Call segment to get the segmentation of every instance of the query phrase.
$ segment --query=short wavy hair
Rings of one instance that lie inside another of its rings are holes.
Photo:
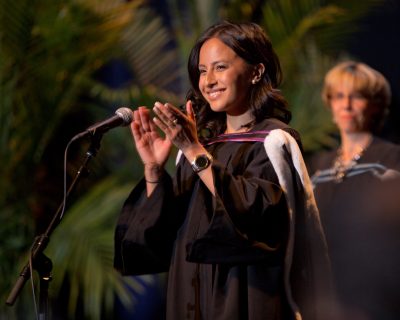
[[[390,86],[386,78],[378,71],[363,63],[349,60],[339,63],[336,66],[329,70],[325,77],[324,84],[322,91],[322,99],[327,106],[330,107],[330,101],[334,91],[339,85],[343,85],[347,86],[367,99],[369,106],[374,109],[366,126],[368,130],[375,132],[381,128],[388,112],[391,101],[391,91]]]

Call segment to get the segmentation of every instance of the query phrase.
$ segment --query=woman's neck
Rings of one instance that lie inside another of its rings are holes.
[[[250,110],[249,110],[244,113],[239,115],[235,115],[235,116],[227,114],[226,123],[226,129],[225,133],[235,133],[246,132],[250,130],[254,124],[254,118]]]
[[[341,136],[341,157],[344,162],[348,162],[352,160],[356,156],[362,154],[364,150],[368,147],[372,140],[372,134],[368,132],[357,132],[359,133],[343,134]]]

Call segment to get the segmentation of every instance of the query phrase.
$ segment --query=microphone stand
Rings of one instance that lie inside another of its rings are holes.
[[[30,259],[23,268],[19,276],[6,301],[7,305],[12,306],[16,300],[25,283],[30,277],[30,264],[37,271],[40,279],[39,296],[39,320],[48,320],[48,290],[49,284],[52,279],[51,275],[52,267],[52,261],[43,253],[49,242],[50,236],[61,220],[61,214],[66,203],[63,201],[59,207],[49,225],[44,233],[36,237],[31,249],[30,255]],[[97,153],[100,147],[100,142],[103,134],[94,132],[90,135],[91,139],[91,142],[82,165],[77,172],[66,194],[65,201],[73,190],[82,175],[88,175],[88,171],[87,166],[89,162]],[[86,131],[85,134],[79,134],[72,138],[70,143],[86,135]]]

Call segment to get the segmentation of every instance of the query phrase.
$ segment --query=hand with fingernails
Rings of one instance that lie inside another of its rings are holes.
[[[168,139],[179,149],[184,153],[188,147],[189,148],[193,145],[199,144],[196,127],[195,118],[191,101],[186,102],[186,110],[187,114],[185,114],[177,108],[168,103],[164,104],[157,102],[155,104],[153,110],[156,116],[153,119],[154,123],[163,131]]]
[[[131,130],[139,156],[144,164],[144,172],[146,181],[151,183],[161,181],[164,166],[168,158],[173,144],[188,158],[200,150],[204,150],[198,139],[194,114],[191,101],[187,101],[186,106],[186,114],[180,111],[179,109],[168,103],[163,104],[157,101],[153,108],[155,117],[151,118],[149,109],[142,106],[134,111],[134,118],[131,124]],[[158,128],[165,133],[165,137],[160,136]]]

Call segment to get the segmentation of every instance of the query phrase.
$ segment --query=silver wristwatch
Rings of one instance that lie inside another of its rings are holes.
[[[211,155],[207,153],[203,154],[201,154],[197,155],[191,163],[192,169],[193,169],[195,173],[197,173],[205,169],[212,163],[213,159]]]

